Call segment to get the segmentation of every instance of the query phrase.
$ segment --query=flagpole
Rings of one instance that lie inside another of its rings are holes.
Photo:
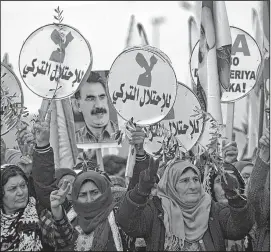
[[[263,83],[261,80],[260,94],[261,95],[260,100],[260,111],[259,126],[259,131],[258,135],[259,139],[260,139],[263,133],[263,129],[264,115],[264,90]],[[260,79],[262,80],[263,78]]]
[[[165,22],[165,18],[162,16],[158,16],[160,17],[154,17],[152,20],[152,24],[153,28],[152,33],[152,45],[155,47],[159,48],[160,46],[160,29],[159,29],[161,25]]]
[[[234,118],[234,112],[235,104],[233,101],[232,103],[228,103],[227,105],[227,109],[226,126],[226,134],[227,142],[229,142],[233,140],[233,134]]]

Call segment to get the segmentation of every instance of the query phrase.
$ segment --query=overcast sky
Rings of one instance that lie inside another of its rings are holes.
[[[166,53],[171,60],[179,81],[187,84],[189,76],[188,67],[189,56],[188,43],[188,30],[187,21],[190,13],[181,8],[179,2],[175,1],[159,1],[155,2],[151,1],[91,1],[89,2],[81,1],[1,1],[1,59],[6,51],[8,53],[15,72],[22,83],[25,100],[25,106],[32,112],[36,112],[41,103],[41,99],[29,90],[24,84],[18,72],[18,62],[20,50],[24,41],[32,32],[40,27],[53,22],[54,9],[58,6],[64,11],[64,19],[63,23],[68,24],[78,29],[90,43],[92,49],[94,61],[93,64],[93,70],[100,70],[109,69],[116,56],[124,49],[131,14],[135,15],[137,21],[141,22],[144,26],[151,45],[152,43],[152,31],[151,18],[158,16],[162,16],[166,17],[166,22],[161,26],[160,33],[160,49]],[[252,34],[251,13],[251,8],[255,6],[257,2],[249,1],[244,2],[238,1],[228,1],[226,4],[230,25],[236,26]]]

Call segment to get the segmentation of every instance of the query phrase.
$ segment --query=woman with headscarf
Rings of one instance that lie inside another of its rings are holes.
[[[72,195],[72,202],[74,209],[77,214],[76,218],[71,224],[68,220],[66,214],[63,210],[62,205],[64,201],[64,198],[58,196],[58,191],[51,192],[51,207],[55,220],[55,225],[63,240],[63,243],[59,249],[78,251],[86,250],[97,251],[127,251],[126,236],[119,228],[115,220],[115,212],[117,208],[117,205],[113,198],[111,190],[111,185],[108,179],[99,173],[94,171],[88,171],[78,174],[73,184]]]
[[[225,250],[225,246],[224,239],[242,239],[249,231],[253,224],[251,220],[251,213],[246,201],[234,192],[238,187],[238,182],[234,177],[226,173],[225,174],[227,182],[222,184],[229,202],[229,206],[217,203],[212,200],[210,195],[204,191],[200,179],[200,171],[192,164],[186,161],[176,160],[168,165],[158,185],[157,197],[155,197],[151,200],[147,200],[154,183],[159,163],[151,158],[148,170],[141,171],[139,182],[135,188],[127,193],[117,215],[117,220],[125,232],[129,235],[135,237],[144,237],[147,244],[147,251],[221,251]]]
[[[61,237],[54,228],[54,221],[50,211],[50,195],[56,188],[53,150],[49,142],[50,135],[49,130],[50,120],[38,120],[34,126],[35,141],[36,143],[33,154],[33,167],[29,178],[26,174],[19,166],[12,164],[6,164],[1,167],[1,251],[37,251],[46,250],[53,251],[57,244],[62,242]],[[66,195],[68,191],[63,190],[63,187],[60,191],[60,195]],[[24,134],[28,134],[26,130]],[[34,189],[34,193],[30,192]]]
[[[45,249],[48,245],[52,248],[56,246],[56,243],[61,242],[60,235],[53,228],[53,220],[51,214],[45,207],[42,211],[35,198],[29,195],[29,181],[22,169],[15,165],[7,164],[1,166],[1,199],[0,203],[1,207],[1,251],[40,251]]]

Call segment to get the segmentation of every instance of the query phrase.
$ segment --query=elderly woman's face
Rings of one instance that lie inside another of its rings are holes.
[[[20,175],[15,175],[17,176],[10,177],[6,184],[5,184],[3,188],[4,190],[3,201],[3,205],[4,209],[7,214],[11,214],[22,208],[26,207],[28,199],[28,189],[27,184],[24,178]]]
[[[96,184],[90,181],[84,183],[81,187],[78,197],[78,202],[83,203],[90,203],[100,197],[102,194],[96,185]]]
[[[196,172],[191,169],[188,169],[187,171],[180,176],[176,184],[176,191],[178,192],[181,202],[186,203],[196,203],[199,201],[201,194],[201,187],[200,180]]]

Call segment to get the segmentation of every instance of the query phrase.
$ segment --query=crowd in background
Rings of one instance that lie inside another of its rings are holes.
[[[56,250],[73,251],[161,251],[270,251],[270,149],[269,130],[265,131],[259,142],[258,150],[253,160],[247,161],[237,160],[238,148],[235,142],[231,142],[223,147],[223,174],[218,170],[211,169],[203,182],[203,172],[199,163],[195,165],[186,157],[169,160],[165,163],[159,159],[155,159],[144,151],[143,144],[145,134],[138,126],[133,133],[131,142],[138,144],[136,159],[133,175],[127,187],[125,183],[125,169],[127,160],[116,155],[103,157],[104,171],[100,170],[95,158],[77,162],[73,169],[65,168],[55,169],[53,149],[50,145],[50,111],[46,119],[39,118],[35,123],[32,131],[26,126],[18,129],[17,136],[20,150],[8,149],[1,138],[1,251],[52,251]],[[26,156],[24,149],[26,144],[35,146]]]

